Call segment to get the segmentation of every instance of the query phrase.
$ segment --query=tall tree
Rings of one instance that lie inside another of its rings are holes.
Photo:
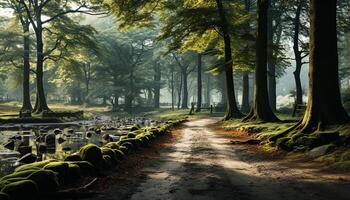
[[[271,109],[269,102],[267,83],[267,40],[268,16],[269,0],[257,0],[258,8],[258,29],[256,43],[256,57],[255,80],[254,102],[250,112],[244,119],[244,121],[252,121],[256,120],[267,121],[267,122],[272,121],[278,121],[278,119]]]
[[[320,0],[310,0],[310,54],[309,58],[310,62],[309,67],[309,79],[308,102],[306,111],[302,120],[294,126],[287,130],[271,138],[271,140],[275,140],[280,137],[287,135],[289,135],[289,140],[283,142],[292,144],[305,134],[309,134],[315,131],[321,131],[330,126],[338,125],[348,123],[350,119],[347,113],[344,109],[341,102],[340,93],[338,71],[338,55],[337,32],[337,24],[336,20],[337,6],[337,0],[326,1]]]

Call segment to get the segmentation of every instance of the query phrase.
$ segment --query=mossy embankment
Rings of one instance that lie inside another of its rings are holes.
[[[244,141],[245,144],[258,144],[262,145],[264,151],[272,152],[275,151],[285,151],[288,156],[302,156],[310,158],[315,161],[324,163],[330,168],[339,170],[350,171],[350,125],[346,125],[330,127],[324,130],[311,133],[287,134],[274,141],[270,139],[283,132],[297,123],[298,119],[296,118],[286,118],[282,116],[282,122],[271,122],[267,123],[263,122],[242,122],[242,120],[238,119],[222,122],[221,125],[225,130],[233,130],[245,133],[255,139],[250,141]]]
[[[0,200],[4,199],[19,200],[30,198],[33,199],[49,199],[57,195],[62,188],[67,188],[67,185],[77,185],[83,179],[107,175],[108,171],[112,170],[117,166],[132,153],[142,153],[142,149],[147,148],[154,140],[167,134],[173,128],[181,124],[184,120],[178,120],[168,121],[156,126],[142,128],[136,127],[126,135],[121,137],[118,141],[108,143],[100,147],[93,144],[88,144],[80,148],[80,150],[68,156],[63,160],[46,160],[23,165],[16,168],[14,173],[5,176],[0,179]]]

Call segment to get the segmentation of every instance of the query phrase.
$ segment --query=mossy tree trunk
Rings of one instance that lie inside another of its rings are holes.
[[[267,83],[267,29],[269,1],[267,0],[258,0],[257,5],[258,3],[258,29],[256,45],[256,58],[255,79],[254,102],[251,109],[250,113],[242,121],[263,121],[267,122],[278,121],[278,119],[275,115],[270,106],[269,101]]]
[[[347,113],[343,107],[341,101],[338,72],[338,58],[337,35],[336,13],[337,1],[333,0],[326,1],[322,0],[310,0],[311,11],[310,12],[310,18],[311,22],[310,27],[310,33],[309,80],[308,101],[306,111],[302,120],[294,126],[287,130],[269,139],[273,141],[288,134],[294,140],[304,134],[309,134],[317,131],[321,131],[330,126],[339,125],[348,123],[350,119]]]
[[[342,105],[340,93],[338,71],[338,57],[337,34],[336,11],[337,0],[331,0],[327,1],[321,0],[310,0],[311,9],[310,16],[311,17],[310,34],[310,55],[309,59],[310,63],[309,68],[309,80],[308,103],[306,112],[299,126],[303,132],[310,132],[331,125],[337,125],[349,122],[349,117]]]
[[[224,45],[225,63],[224,62],[225,67],[226,89],[227,108],[226,113],[224,119],[227,120],[235,118],[239,118],[243,116],[243,114],[239,111],[236,100],[235,94],[235,90],[233,76],[233,61],[232,56],[231,39],[228,28],[228,22],[227,22],[225,10],[221,0],[216,0],[216,2],[217,8],[221,23],[220,30],[223,36],[224,41]]]

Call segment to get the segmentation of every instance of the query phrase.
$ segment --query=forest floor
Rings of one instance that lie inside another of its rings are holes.
[[[132,155],[118,166],[116,170],[106,177],[100,178],[93,190],[99,194],[90,198],[91,200],[142,199],[149,200],[164,199],[213,199],[217,200],[224,199],[237,199],[244,200],[257,199],[262,200],[266,199],[271,200],[310,200],[348,200],[350,195],[350,174],[331,170],[319,163],[304,157],[290,157],[285,153],[281,152],[267,153],[258,145],[251,145],[233,144],[231,140],[246,140],[250,137],[240,132],[223,130],[217,123],[218,118],[201,119],[191,120],[178,129],[153,143],[151,147]]]

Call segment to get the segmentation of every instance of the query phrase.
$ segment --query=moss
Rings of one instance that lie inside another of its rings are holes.
[[[138,148],[142,143],[142,141],[136,138],[128,138],[130,139],[126,139],[119,141],[121,145],[126,146],[123,144],[127,143],[131,143],[133,147]]]
[[[93,144],[89,144],[80,148],[79,154],[82,159],[82,160],[90,162],[93,166],[97,168],[101,168],[103,164],[103,159],[101,149],[97,146]]]
[[[119,161],[124,159],[125,155],[123,151],[115,149],[114,152],[116,156],[117,160],[119,160]]]
[[[128,153],[129,151],[128,147],[124,146],[119,146],[119,149],[118,150],[123,152],[124,155]],[[132,145],[131,142],[130,144]]]
[[[350,150],[346,151],[345,152],[341,154],[341,159],[340,157],[341,161],[350,161]]]
[[[33,170],[27,170],[16,172],[13,173],[5,176],[0,179],[0,181],[2,181],[14,178],[25,178],[32,174],[33,173],[38,171],[40,171],[35,169]]]
[[[107,155],[111,157],[113,165],[114,164],[117,162],[117,158],[116,154],[111,148],[103,147],[101,148],[102,154],[103,155]]]
[[[49,159],[51,160],[46,160],[33,163],[29,164],[27,164],[20,166],[15,169],[16,172],[21,171],[33,169],[43,168],[45,166],[49,163],[51,162],[55,162],[58,160]]]
[[[72,164],[78,165],[80,169],[80,173],[83,175],[94,176],[96,176],[97,172],[96,168],[90,163],[86,161],[71,161],[67,163]]]
[[[34,181],[37,185],[38,189],[39,190],[41,194],[50,194],[55,192],[58,190],[59,186],[58,177],[57,179],[56,173],[50,170],[40,170],[38,171],[37,171],[28,176],[27,179]]]
[[[78,164],[72,163],[67,162],[69,169],[68,167],[68,172],[67,176],[68,174],[67,181],[69,182],[73,182],[81,177],[81,172],[80,168]]]
[[[78,153],[74,153],[74,154],[69,155],[63,160],[66,161],[82,161],[82,160],[79,154]]]
[[[131,131],[135,131],[140,129],[142,127],[138,124],[136,124],[132,126],[130,130]]]
[[[332,165],[333,168],[344,171],[350,171],[350,160],[346,161],[343,161],[335,163]]]
[[[46,169],[51,170],[58,173],[59,182],[62,183],[63,183],[69,179],[69,167],[68,163],[62,162],[64,161],[60,161],[58,162],[52,162],[46,165],[43,169]]]
[[[11,200],[21,200],[30,198],[31,199],[35,199],[39,197],[39,193],[37,185],[34,181],[28,180],[25,180],[16,182],[6,185],[1,191],[1,192],[8,194]]]
[[[105,147],[113,149],[119,149],[120,145],[116,142],[110,142],[105,145],[103,146]]]

